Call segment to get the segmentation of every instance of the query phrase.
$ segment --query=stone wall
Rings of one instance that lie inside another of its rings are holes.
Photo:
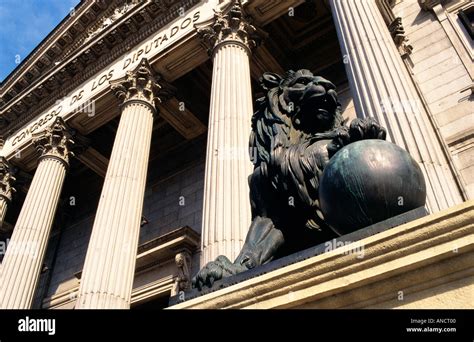
[[[413,51],[409,58],[415,80],[437,124],[439,130],[450,151],[454,162],[466,187],[469,198],[474,198],[474,122],[473,99],[472,90],[466,89],[473,84],[473,73],[472,60],[474,44],[463,37],[462,27],[457,18],[457,9],[467,5],[469,1],[449,1],[430,10],[423,10],[416,0],[404,0],[398,2],[393,9],[395,17],[401,17],[409,42],[413,47]]]

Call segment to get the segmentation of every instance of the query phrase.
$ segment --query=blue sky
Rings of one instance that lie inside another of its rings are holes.
[[[61,21],[65,17],[69,14],[71,8],[73,8],[81,1],[77,0],[0,0],[0,81],[2,81],[17,67],[16,58],[17,54],[21,62]]]

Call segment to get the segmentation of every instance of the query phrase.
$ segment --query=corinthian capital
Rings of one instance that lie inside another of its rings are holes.
[[[0,157],[0,198],[3,198],[8,201],[11,201],[13,192],[17,192],[13,186],[13,182],[14,183],[16,179],[13,174],[15,173],[14,169],[8,162],[4,157]]]
[[[33,142],[40,154],[40,159],[48,157],[57,159],[64,163],[67,167],[69,164],[69,157],[73,155],[71,148],[74,143],[72,139],[74,133],[72,129],[67,126],[67,125],[61,117],[57,117],[51,126],[47,127],[43,132],[34,135]]]
[[[252,25],[250,20],[245,14],[240,0],[237,0],[226,10],[222,12],[216,12],[213,21],[205,26],[201,27],[198,27],[198,33],[206,44],[211,52],[215,49],[215,47],[225,42],[235,42],[244,45],[247,49],[251,50],[260,42],[260,37],[257,33],[256,27]]]
[[[153,70],[146,58],[143,58],[137,67],[133,71],[128,71],[124,77],[110,82],[112,91],[115,93],[116,97],[124,103],[128,101],[143,101],[149,104],[154,110],[157,104],[162,102],[172,96],[174,92],[172,87],[163,80]]]

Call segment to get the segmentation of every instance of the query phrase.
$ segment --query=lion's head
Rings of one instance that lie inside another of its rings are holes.
[[[340,125],[342,121],[341,107],[337,99],[337,95],[334,84],[322,77],[313,75],[309,70],[302,69],[297,71],[288,71],[283,77],[273,73],[266,73],[262,76],[261,81],[262,87],[274,96],[278,96],[278,102],[274,101],[268,102],[272,105],[278,104],[279,108],[272,108],[273,111],[277,110],[287,115],[295,129],[300,130],[308,134],[313,134],[326,132],[331,130]]]
[[[260,80],[261,87],[267,92],[265,96],[257,100],[255,112],[252,119],[252,130],[250,138],[251,156],[253,162],[257,166],[264,162],[269,164],[273,156],[292,145],[312,141],[331,138],[336,129],[344,124],[334,84],[322,77],[313,75],[309,70],[302,69],[297,71],[288,71],[283,76],[273,73],[264,73]]]

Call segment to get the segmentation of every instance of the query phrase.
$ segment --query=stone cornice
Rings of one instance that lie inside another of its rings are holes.
[[[45,110],[65,95],[130,49],[130,47],[136,45],[179,16],[180,8],[187,10],[197,4],[200,0],[182,0],[175,3],[165,11],[153,1],[146,2],[130,11],[98,34],[81,49],[71,56],[49,74],[36,82],[34,86],[17,95],[13,102],[3,108],[0,114],[0,130],[0,135],[5,136],[17,129],[33,118],[40,112]],[[154,11],[157,16],[145,18],[145,11]],[[56,88],[48,88],[48,84],[56,83]],[[73,74],[74,76],[62,78],[65,73]],[[137,20],[142,22],[143,26],[137,26]],[[133,31],[132,35],[125,33]]]
[[[0,86],[0,97],[3,97],[15,82],[25,73],[30,69],[43,57],[49,60],[45,63],[51,64],[51,59],[54,54],[57,58],[58,47],[62,50],[68,49],[77,39],[80,34],[81,29],[84,29],[84,22],[89,22],[100,14],[107,6],[110,0],[105,0],[95,1],[95,7],[93,9],[94,1],[87,0],[80,3],[40,44],[24,61],[4,80]],[[32,72],[31,78],[41,76],[45,70],[36,70]],[[62,39],[63,43],[56,46],[53,45]],[[68,29],[72,29],[76,35],[74,37]],[[74,28],[74,23],[78,23],[75,27]],[[82,17],[83,22],[79,22]],[[47,54],[49,48],[51,52]]]

